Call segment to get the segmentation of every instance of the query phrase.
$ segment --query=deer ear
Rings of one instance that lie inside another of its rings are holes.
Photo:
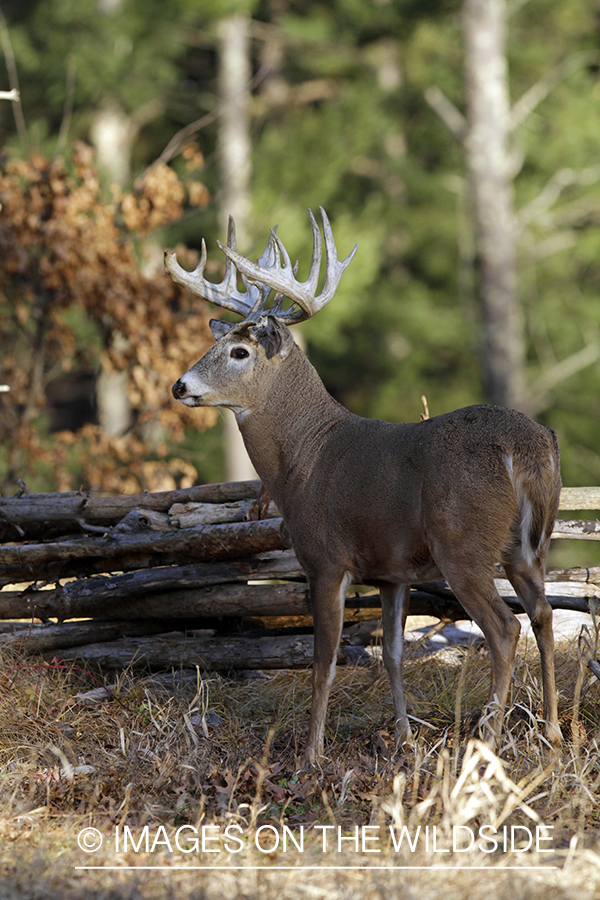
[[[213,336],[217,341],[228,333],[234,325],[217,319],[211,319],[209,322],[209,326]]]
[[[261,320],[261,325],[255,332],[259,342],[264,349],[267,359],[270,359],[278,353],[283,359],[286,357],[293,342],[293,339],[287,327],[272,315],[268,315]]]

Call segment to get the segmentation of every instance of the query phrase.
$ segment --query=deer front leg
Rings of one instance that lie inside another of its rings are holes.
[[[304,765],[313,765],[317,757],[324,755],[324,730],[328,699],[336,668],[336,659],[341,636],[346,590],[351,579],[349,573],[332,577],[320,575],[309,579],[311,604],[314,627],[314,646],[311,713],[308,737],[303,759]]]
[[[403,686],[402,663],[403,657],[404,631],[408,608],[410,585],[403,585],[390,584],[380,586],[380,592],[382,608],[383,640],[383,660],[389,677],[394,704],[395,720],[395,738],[397,748],[412,737],[408,721]]]

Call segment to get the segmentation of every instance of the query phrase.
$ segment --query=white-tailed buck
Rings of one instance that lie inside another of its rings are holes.
[[[314,243],[309,279],[301,283],[275,230],[256,265],[236,251],[234,225],[230,219],[228,246],[219,245],[227,257],[225,277],[218,285],[204,280],[205,243],[196,271],[187,273],[168,252],[164,264],[173,279],[206,300],[242,315],[245,321],[235,325],[212,319],[211,324],[216,343],[173,387],[173,396],[188,406],[218,406],[233,409],[251,461],[280,510],[309,583],[315,634],[312,708],[304,762],[311,763],[323,753],[326,711],[342,627],[345,593],[351,583],[370,584],[380,589],[383,621],[383,658],[390,678],[398,743],[410,737],[402,681],[403,637],[410,583],[444,577],[468,614],[481,627],[489,646],[492,667],[489,707],[480,721],[492,742],[500,735],[520,626],[494,587],[495,565],[501,563],[533,625],[541,656],[546,736],[553,742],[559,740],[551,607],[545,597],[543,577],[561,487],[558,446],[553,432],[514,410],[483,405],[471,406],[416,423],[394,424],[362,418],[347,411],[328,394],[318,374],[295,343],[287,326],[313,316],[330,301],[357,248],[340,263],[326,213],[321,209],[326,251],[326,276],[322,290],[317,296],[322,236],[310,211]],[[265,306],[272,289],[276,293],[270,310]],[[238,289],[238,272],[246,289]]]

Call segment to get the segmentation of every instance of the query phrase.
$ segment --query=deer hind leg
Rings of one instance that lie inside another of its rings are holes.
[[[445,567],[442,572],[464,609],[482,630],[489,648],[491,664],[491,683],[487,709],[484,709],[480,722],[480,727],[488,744],[494,748],[502,731],[505,709],[518,639],[520,632],[520,624],[501,598],[496,589],[491,568],[484,573],[474,565],[467,568]]]
[[[324,735],[326,714],[330,691],[335,675],[337,653],[341,636],[346,591],[351,579],[349,572],[333,578],[320,575],[314,578],[309,578],[311,604],[314,627],[314,649],[312,687],[312,703],[308,737],[303,759],[305,765],[313,765],[317,757],[324,755]]]
[[[554,638],[552,624],[553,614],[551,605],[546,598],[542,573],[543,567],[537,559],[530,565],[522,556],[518,561],[504,565],[506,574],[531,622],[541,658],[543,691],[543,709],[545,724],[545,734],[550,743],[557,744],[562,736],[558,721],[557,700],[554,665]]]
[[[411,733],[407,717],[403,685],[402,666],[405,622],[408,610],[409,585],[381,584],[380,590],[382,609],[383,635],[383,660],[389,677],[394,704],[395,720],[395,735],[397,747],[411,738]]]

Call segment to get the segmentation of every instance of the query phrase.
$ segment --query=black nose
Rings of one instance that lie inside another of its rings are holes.
[[[185,396],[186,392],[186,388],[182,381],[178,380],[172,387],[172,393],[175,399],[180,399]]]

